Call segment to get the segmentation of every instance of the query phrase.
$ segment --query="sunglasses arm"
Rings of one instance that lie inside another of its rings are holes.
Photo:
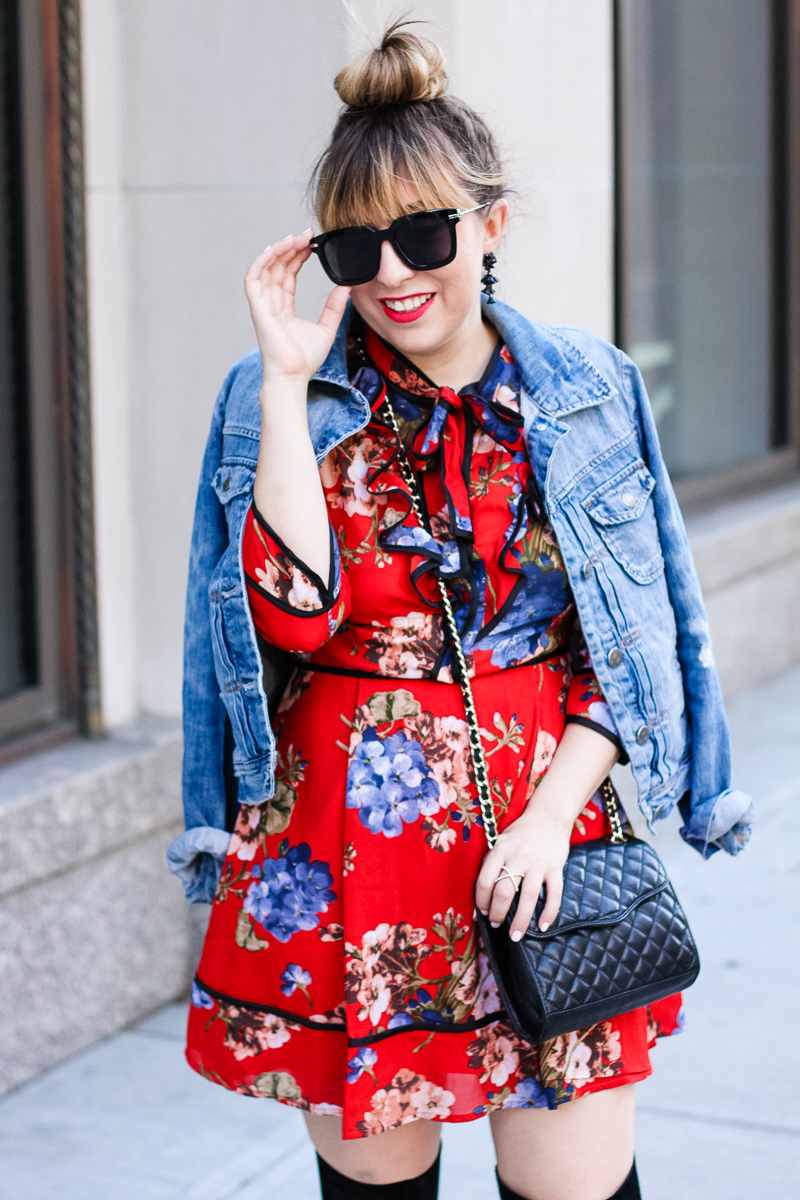
[[[472,212],[478,211],[491,205],[494,201],[488,201],[468,209],[456,209],[449,217],[450,220],[458,222],[465,215]]]

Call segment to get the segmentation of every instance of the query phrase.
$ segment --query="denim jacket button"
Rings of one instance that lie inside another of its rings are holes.
[[[631,508],[635,506],[636,500],[634,496],[630,493],[624,493],[622,496],[622,501],[625,507]]]
[[[222,485],[222,490],[227,493],[230,487],[231,483],[231,478],[229,475],[224,481]]]
[[[641,746],[645,745],[650,740],[650,729],[646,726],[641,726],[636,733],[636,741]]]
[[[622,650],[618,647],[614,647],[609,652],[607,656],[607,662],[610,668],[616,668],[622,664],[624,656]]]
[[[581,569],[581,573],[582,577],[586,580],[591,576],[593,569],[593,564],[588,559],[583,565]]]

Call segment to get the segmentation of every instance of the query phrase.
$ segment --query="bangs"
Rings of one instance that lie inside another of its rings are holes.
[[[452,140],[429,123],[410,121],[407,108],[398,121],[383,109],[379,120],[343,122],[336,153],[323,156],[312,178],[314,206],[322,231],[358,225],[384,225],[414,209],[467,208],[502,194],[505,175],[500,171],[488,172],[469,162]]]

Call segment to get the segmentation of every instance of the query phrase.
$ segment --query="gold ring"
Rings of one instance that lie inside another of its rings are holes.
[[[521,883],[524,878],[524,874],[514,873],[507,872],[507,868],[503,867],[495,882],[495,885],[503,879],[507,878],[513,881],[517,879],[521,882],[516,884],[515,885],[515,892],[519,891]]]

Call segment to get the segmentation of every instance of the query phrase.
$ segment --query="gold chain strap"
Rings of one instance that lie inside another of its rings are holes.
[[[491,850],[497,841],[497,826],[491,795],[486,761],[466,662],[455,616],[447,587],[439,574],[437,580],[453,650],[458,663],[461,688],[467,720],[470,744],[479,802],[488,845]],[[409,491],[413,509],[421,527],[428,530],[418,500],[418,487],[402,439],[395,412],[387,394],[383,402],[396,436],[400,468]],[[622,844],[626,842],[617,795],[611,780],[607,776],[600,788],[612,829],[610,840],[613,844]]]

